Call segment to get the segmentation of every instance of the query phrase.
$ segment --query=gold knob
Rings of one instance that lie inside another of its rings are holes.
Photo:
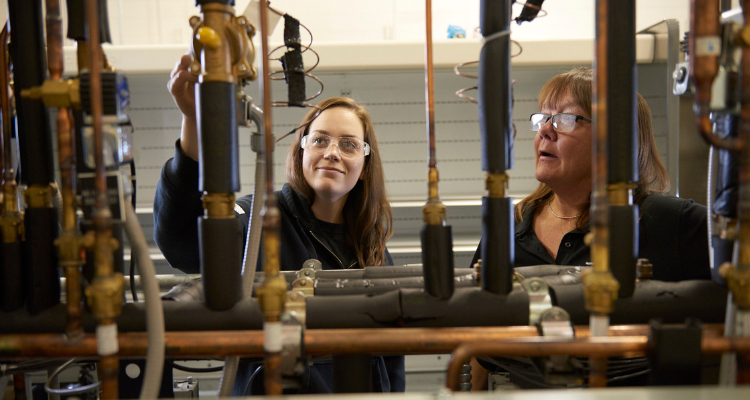
[[[221,39],[217,32],[209,27],[205,27],[198,28],[196,35],[196,39],[205,46],[211,49],[217,49],[221,44]]]

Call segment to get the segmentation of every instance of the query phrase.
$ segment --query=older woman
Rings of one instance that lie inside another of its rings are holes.
[[[580,68],[556,76],[544,85],[539,96],[540,112],[531,115],[531,129],[537,133],[534,139],[536,178],[540,183],[536,190],[516,206],[515,266],[551,264],[584,266],[590,264],[590,251],[583,238],[589,231],[589,212],[592,183],[592,69]],[[638,94],[638,126],[639,138],[638,161],[639,177],[634,193],[634,201],[640,208],[639,258],[649,258],[654,267],[654,279],[669,281],[692,279],[710,279],[707,236],[706,208],[684,199],[661,195],[669,189],[669,179],[656,147],[651,124],[651,113],[644,99]],[[481,255],[477,249],[472,265]]]
[[[281,215],[280,238],[280,262],[282,270],[298,270],[308,258],[320,260],[324,269],[361,268],[365,266],[393,265],[393,261],[386,248],[386,242],[392,233],[392,212],[385,192],[384,175],[378,147],[370,115],[365,108],[349,98],[335,97],[324,101],[306,115],[289,149],[286,168],[288,182],[277,195]],[[154,203],[154,235],[156,243],[172,266],[188,273],[197,273],[199,269],[197,218],[202,215],[201,194],[198,190],[198,144],[195,116],[194,84],[197,80],[187,69],[190,62],[190,56],[183,56],[172,72],[169,88],[175,102],[183,114],[181,137],[176,144],[175,156],[164,164]],[[373,357],[373,391],[405,391],[403,356]],[[312,365],[301,393],[323,393],[332,391],[332,367],[330,361]],[[244,391],[252,368],[245,363],[235,384],[235,394],[251,393],[258,394],[264,379],[255,378],[252,391]],[[236,215],[247,229],[248,217],[251,213],[251,195],[237,199]]]

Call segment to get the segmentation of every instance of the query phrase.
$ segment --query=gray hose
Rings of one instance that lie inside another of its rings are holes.
[[[125,201],[126,215],[125,228],[131,247],[131,257],[136,256],[142,280],[142,284],[145,298],[148,346],[143,385],[141,390],[140,399],[151,399],[158,398],[161,385],[165,353],[165,329],[163,309],[154,265],[149,255],[148,245],[132,205],[129,201]]]
[[[255,183],[254,192],[251,203],[251,213],[248,219],[248,227],[242,269],[243,291],[245,298],[252,298],[262,227],[260,220],[260,213],[263,201],[261,201],[266,183],[266,166],[261,147],[252,146],[256,154]],[[239,357],[231,356],[225,358],[224,370],[219,384],[218,397],[227,397],[231,395],[239,364]],[[250,115],[258,128],[262,136],[264,133],[263,111],[250,103]]]

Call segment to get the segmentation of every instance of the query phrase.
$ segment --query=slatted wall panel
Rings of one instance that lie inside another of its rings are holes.
[[[387,189],[392,201],[425,200],[427,192],[427,145],[424,103],[424,76],[422,70],[380,70],[376,71],[319,72],[318,76],[325,82],[325,90],[319,99],[342,95],[350,97],[367,106],[372,116],[384,165]],[[437,69],[435,74],[437,154],[440,173],[440,193],[444,200],[459,199],[481,199],[484,173],[481,169],[479,126],[476,105],[455,96],[456,90],[477,84],[475,80],[459,77],[447,69]],[[179,136],[180,115],[166,88],[168,74],[129,75],[132,100],[131,116],[135,127],[135,155],[138,171],[138,205],[142,213],[149,213],[162,164],[174,154],[174,143]],[[515,106],[513,119],[518,131],[515,143],[515,167],[510,173],[509,192],[518,199],[533,190],[538,184],[534,177],[533,133],[528,128],[528,116],[537,110],[537,94],[544,83],[554,75],[568,70],[571,66],[513,68]],[[664,64],[639,65],[639,89],[651,106],[657,143],[667,166],[666,88]],[[420,263],[419,230],[423,224],[421,206],[394,208],[394,236],[389,243],[397,264]],[[448,223],[453,226],[457,266],[468,266],[482,230],[479,206],[449,206],[447,211]],[[240,130],[242,194],[252,193],[255,157],[249,146],[249,128]],[[274,132],[279,135],[296,127],[308,109],[273,108]],[[277,190],[285,181],[285,158],[290,139],[277,143],[274,166]],[[286,98],[286,86],[278,80],[272,86],[274,101]],[[150,216],[143,215],[147,237],[151,236]],[[257,82],[245,88],[248,95],[257,96]],[[160,272],[173,272],[161,262]],[[310,86],[308,93],[318,89]]]

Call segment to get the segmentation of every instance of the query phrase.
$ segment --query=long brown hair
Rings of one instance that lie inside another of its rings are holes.
[[[302,137],[308,134],[312,122],[325,110],[337,107],[342,107],[352,112],[360,119],[364,132],[364,141],[370,145],[370,154],[366,156],[362,176],[349,193],[343,210],[344,218],[347,228],[347,243],[355,249],[360,267],[386,265],[387,261],[385,253],[387,240],[392,236],[392,211],[386,194],[383,169],[378,146],[371,118],[367,109],[351,99],[342,97],[333,97],[320,102],[318,106],[307,113],[291,144],[286,161],[286,173],[288,182],[292,188],[303,195],[311,205],[315,199],[315,192],[305,179],[302,164],[303,154],[300,144]]]
[[[633,200],[636,204],[650,193],[663,193],[669,190],[670,185],[668,173],[660,157],[653,133],[651,121],[651,111],[644,98],[638,93],[637,105],[638,109],[638,168],[639,176],[633,195]],[[581,67],[556,76],[549,80],[540,91],[538,102],[540,110],[544,105],[554,105],[567,94],[571,96],[576,104],[591,115],[592,105],[592,93],[593,69]],[[515,208],[516,221],[522,221],[524,212],[530,209],[534,213],[553,195],[553,191],[544,183],[540,183],[536,190],[519,202]],[[579,216],[576,222],[576,227],[580,229],[588,225],[590,201],[579,207]]]

